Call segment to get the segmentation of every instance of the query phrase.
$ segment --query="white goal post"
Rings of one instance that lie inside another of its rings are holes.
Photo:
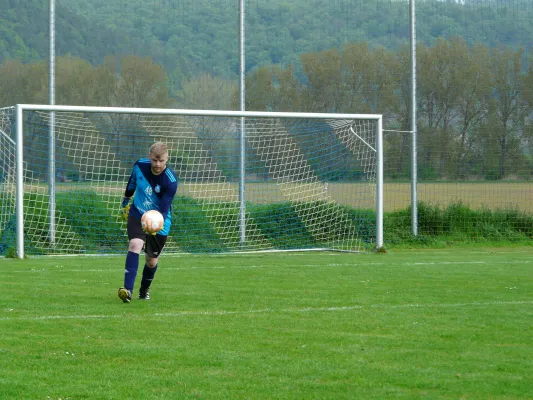
[[[122,252],[127,246],[125,227],[119,216],[120,204],[133,163],[138,159],[147,156],[149,146],[156,141],[164,141],[169,149],[169,165],[177,174],[179,181],[178,192],[172,206],[173,223],[165,251],[171,253],[311,250],[368,251],[383,247],[383,148],[381,115],[160,109],[35,105],[19,104],[9,113],[0,109],[0,121],[4,120],[3,126],[15,125],[0,131],[0,150],[5,160],[0,165],[0,200],[15,206],[0,208],[1,239],[8,245],[14,241],[16,256],[21,258],[28,254],[97,254]]]

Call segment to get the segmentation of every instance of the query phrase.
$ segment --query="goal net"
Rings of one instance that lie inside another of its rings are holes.
[[[0,255],[6,254],[9,244],[13,245],[15,242],[15,203],[16,199],[15,180],[15,155],[16,145],[14,139],[14,108],[0,108]]]
[[[165,142],[169,149],[168,166],[175,171],[179,179],[178,191],[172,205],[172,226],[165,249],[166,253],[325,249],[349,251],[365,251],[381,246],[380,206],[381,116],[375,115],[231,112],[217,111],[136,109],[92,107],[18,105],[16,109],[1,109],[0,123],[0,220],[2,251],[14,246],[19,254],[90,254],[123,252],[127,245],[126,229],[119,212],[127,181],[135,160],[147,156],[150,145],[156,141]],[[17,118],[21,121],[15,129]]]

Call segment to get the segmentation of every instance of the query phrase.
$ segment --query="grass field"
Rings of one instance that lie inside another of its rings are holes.
[[[162,259],[150,300],[124,304],[115,296],[123,277],[123,257],[47,257],[22,260],[0,259],[3,288],[0,300],[0,399],[328,399],[533,399],[533,265],[530,248],[460,248],[448,250],[395,250],[386,254],[302,253],[202,256],[168,256]]]

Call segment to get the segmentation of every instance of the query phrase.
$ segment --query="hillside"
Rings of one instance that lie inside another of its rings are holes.
[[[49,2],[44,0],[27,0],[23,2],[15,0],[0,0],[0,59],[0,63],[7,59],[15,59],[24,62],[36,61],[48,57],[49,47]],[[56,45],[59,53],[76,55],[94,63],[100,60],[103,54],[113,51],[114,43],[110,40],[107,28],[95,19],[90,20],[72,10],[66,9],[60,5],[56,5]]]
[[[137,54],[150,57],[165,66],[170,75],[193,76],[200,71],[222,76],[234,75],[238,70],[238,2],[231,0],[196,0],[192,1],[156,0],[145,1],[137,0],[71,0],[56,3],[56,30],[57,54],[78,56],[93,63],[101,63],[105,55]],[[246,64],[248,69],[267,64],[297,64],[299,54],[337,47],[352,41],[363,41],[388,48],[396,48],[409,42],[409,1],[379,0],[370,2],[361,0],[341,0],[333,2],[328,0],[283,0],[257,1],[246,1]],[[417,41],[431,44],[439,37],[463,36],[469,43],[481,42],[490,46],[507,45],[514,47],[524,46],[527,52],[531,47],[533,34],[533,2],[524,0],[476,1],[417,1]],[[0,16],[0,62],[6,59],[18,59],[24,62],[47,58],[48,54],[48,0],[0,0],[0,9],[5,10]]]

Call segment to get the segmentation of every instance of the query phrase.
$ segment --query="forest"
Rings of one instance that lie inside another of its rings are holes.
[[[533,174],[533,61],[531,57],[533,2],[454,2],[418,1],[417,96],[419,178],[423,180],[446,179],[530,179]],[[380,1],[373,3],[355,1],[251,2],[248,13],[250,37],[247,41],[246,110],[360,113],[384,114],[386,134],[386,151],[396,154],[386,167],[390,177],[407,178],[409,173],[410,136],[396,133],[409,131],[409,85],[408,2]],[[56,104],[211,109],[238,109],[236,2],[223,1],[93,1],[82,7],[80,0],[58,8],[58,56],[56,60]],[[0,24],[0,108],[21,103],[48,103],[47,21],[44,1],[28,0],[33,6],[17,7],[14,1],[1,0],[7,7],[7,23]],[[354,31],[347,28],[347,21],[354,18],[365,22]]]
[[[82,0],[55,0],[56,50],[58,55],[70,55],[84,59],[93,64],[101,64],[108,55],[120,56],[132,54],[151,58],[157,63],[164,66],[178,87],[180,80],[204,72],[217,76],[235,77],[239,69],[238,37],[239,0]],[[366,42],[373,47],[381,46],[394,51],[409,42],[409,0],[291,0],[246,0],[245,5],[245,50],[247,71],[269,64],[283,65],[297,64],[299,54],[338,48],[349,42]],[[533,33],[533,0],[470,0],[458,1],[417,0],[416,5],[416,21],[417,41],[431,46],[440,38],[463,37],[469,45],[481,43],[491,47],[505,45],[514,48],[524,47],[527,52],[531,49]],[[15,59],[25,63],[48,58],[49,0],[0,0],[0,61]]]

